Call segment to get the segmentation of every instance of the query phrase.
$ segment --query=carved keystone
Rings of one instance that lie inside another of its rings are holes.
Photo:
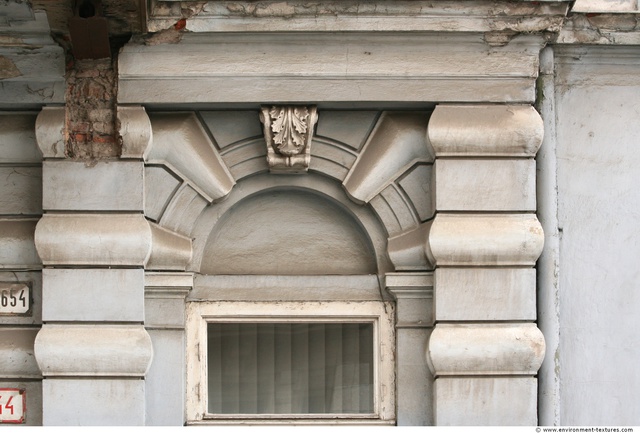
[[[308,171],[310,160],[310,149],[314,127],[317,120],[317,110],[315,106],[273,106],[261,108],[260,119],[263,124],[265,139],[267,146],[267,161],[271,172],[286,173],[299,173]]]

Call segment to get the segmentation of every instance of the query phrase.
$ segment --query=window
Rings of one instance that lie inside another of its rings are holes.
[[[381,301],[281,302],[207,302],[191,302],[188,307],[187,333],[188,347],[196,349],[188,352],[188,372],[187,413],[189,423],[279,422],[308,423],[392,423],[395,411],[393,346],[394,342],[393,314],[389,304]]]

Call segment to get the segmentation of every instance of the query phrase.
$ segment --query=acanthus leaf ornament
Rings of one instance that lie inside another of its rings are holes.
[[[260,119],[264,127],[265,140],[267,145],[267,159],[270,171],[284,173],[298,173],[307,171],[310,163],[310,151],[313,129],[317,119],[317,110],[315,106],[273,106],[261,108]]]

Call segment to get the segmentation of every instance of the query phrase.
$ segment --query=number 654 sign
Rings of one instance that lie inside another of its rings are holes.
[[[0,314],[25,314],[29,312],[30,306],[30,295],[29,286],[25,284],[4,283],[0,282]]]
[[[26,392],[24,389],[10,388],[0,388],[0,423],[8,423],[21,424],[25,422],[26,406]]]

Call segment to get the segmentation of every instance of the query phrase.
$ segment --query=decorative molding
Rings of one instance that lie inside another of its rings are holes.
[[[296,34],[296,44],[291,44],[291,33],[215,33],[215,43],[211,35],[185,32],[179,43],[148,46],[136,38],[123,47],[119,56],[118,102],[122,104],[182,104],[186,101],[215,108],[225,103],[253,103],[257,101],[276,101],[283,105],[297,105],[311,100],[315,103],[367,101],[386,102],[461,102],[532,103],[535,99],[535,81],[538,75],[539,53],[546,41],[543,34],[516,35],[504,46],[488,46],[482,35],[459,33],[441,34],[414,32],[383,33],[371,31],[347,33],[316,32]],[[162,91],[158,92],[158,82],[162,82]]]
[[[35,340],[35,356],[43,375],[47,376],[132,377],[143,377],[149,369],[153,355],[153,348],[149,335],[142,325],[100,325],[44,324]]]
[[[316,106],[262,106],[260,114],[260,119],[264,127],[264,134],[267,147],[267,160],[270,171],[278,173],[299,173],[308,171],[311,158],[311,145],[314,128],[318,118]]]
[[[427,270],[433,270],[435,267],[435,261],[428,248],[424,248],[428,240],[433,221],[430,221],[419,225],[415,228],[388,239],[388,254],[394,266],[396,271]]]
[[[39,255],[45,265],[122,266],[142,266],[147,262],[151,250],[152,236],[149,224],[142,214],[45,214],[37,224],[35,232],[35,244]]]
[[[146,265],[146,269],[159,270],[185,270],[192,257],[192,240],[186,237],[153,223],[149,222],[152,237],[150,257]]]
[[[431,225],[426,244],[427,255],[433,257],[437,266],[534,266],[543,249],[544,235],[542,228],[535,214],[442,214],[437,214]]]
[[[427,138],[434,150],[437,157],[452,156],[489,156],[534,157],[542,142],[544,131],[543,122],[539,114],[532,106],[526,105],[438,105],[431,116],[427,131]]]
[[[462,375],[535,375],[540,367],[544,358],[545,350],[545,344],[543,334],[534,323],[528,324],[446,324],[438,323],[431,335],[429,341],[427,355],[429,367],[435,376]]]
[[[119,132],[122,142],[122,150],[121,157],[126,158],[145,159],[149,153],[152,143],[152,134],[151,123],[144,107],[124,106],[119,106],[117,109],[117,116],[119,123]]]

